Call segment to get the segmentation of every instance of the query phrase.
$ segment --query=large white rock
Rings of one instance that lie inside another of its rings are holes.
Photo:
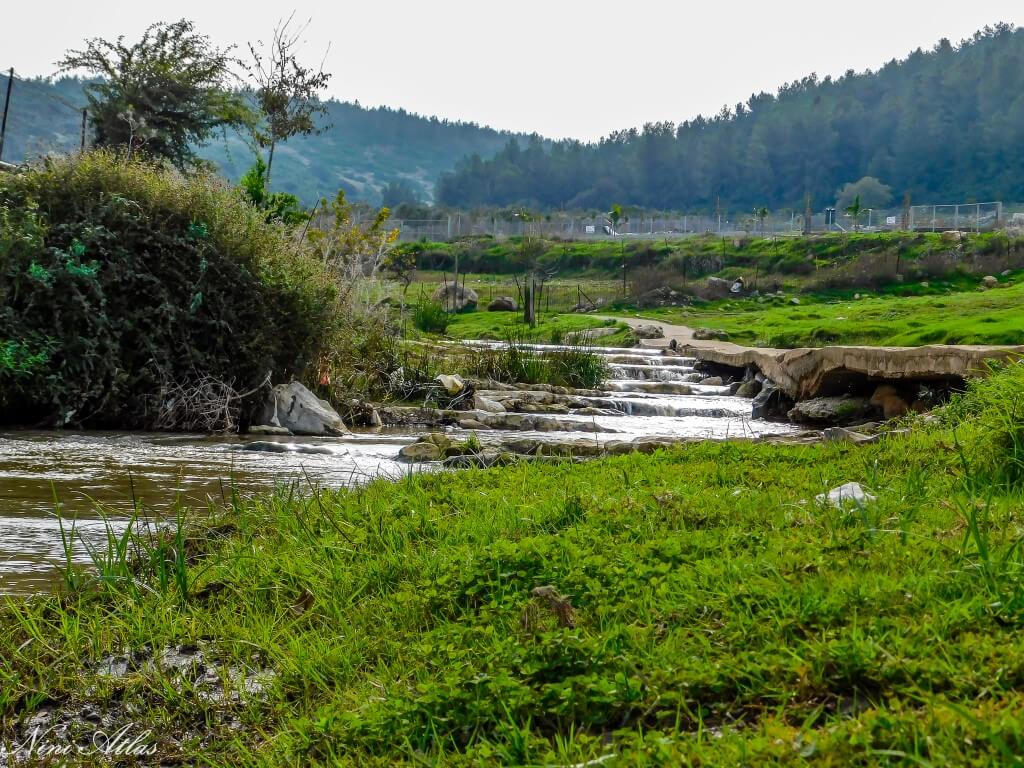
[[[875,501],[876,497],[865,490],[859,483],[851,482],[833,489],[827,493],[816,496],[816,501],[823,505],[827,504],[840,509],[850,506],[862,507],[871,502]]]
[[[317,436],[350,434],[339,414],[325,401],[318,398],[298,381],[274,387],[265,405],[261,420],[263,424],[285,428],[297,435],[312,435]]]
[[[461,376],[457,374],[448,375],[446,374],[440,374],[435,377],[435,381],[443,387],[448,394],[453,396],[462,392],[465,387],[465,383]]]

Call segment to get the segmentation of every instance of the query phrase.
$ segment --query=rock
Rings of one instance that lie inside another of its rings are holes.
[[[788,413],[790,420],[803,423],[848,423],[867,414],[870,409],[869,401],[865,398],[846,396],[838,397],[820,397],[798,402]]]
[[[942,232],[940,236],[942,242],[949,243],[955,243],[960,242],[963,238],[963,233],[956,230]]]
[[[878,386],[869,401],[871,405],[882,410],[884,418],[887,420],[900,417],[907,414],[911,408],[899,394],[895,386],[883,384]]]
[[[1008,277],[1012,275],[1012,270],[1008,269],[1005,270],[1001,272],[1001,276],[1006,277]]]
[[[414,463],[435,461],[439,461],[442,457],[442,452],[440,448],[432,443],[428,442],[418,442],[403,447],[399,453],[399,457],[405,461]]]
[[[458,422],[458,426],[462,429],[472,431],[487,430],[491,429],[487,425],[474,419],[465,419]]]
[[[434,445],[443,453],[449,449],[452,445],[451,439],[445,434],[438,432],[434,432],[420,439],[419,443],[426,443]]]
[[[857,445],[876,443],[881,439],[881,435],[867,435],[851,430],[840,427],[834,427],[824,430],[823,435],[825,442],[848,442]]]
[[[254,441],[243,446],[245,451],[255,451],[275,453],[295,453],[321,455],[333,455],[334,452],[327,446],[305,445],[267,441]]]
[[[724,386],[724,380],[719,376],[715,376],[713,377],[709,377],[702,379],[699,383],[705,386]]]
[[[286,453],[291,452],[291,447],[286,443],[282,443],[266,441],[255,441],[242,446],[245,451],[257,451],[273,453]]]
[[[875,501],[876,497],[865,490],[859,483],[852,482],[833,489],[827,493],[816,496],[816,500],[820,505],[828,504],[839,509],[852,505],[860,507]]]
[[[923,288],[927,289],[930,288],[930,283],[927,281],[923,281],[918,285]]]
[[[383,426],[383,420],[377,409],[370,403],[354,397],[343,404],[344,417],[349,426],[379,429]]]
[[[982,278],[981,287],[985,290],[989,290],[998,287],[999,283],[998,279],[995,277],[990,275]]]
[[[752,411],[751,418],[757,420],[763,420],[777,414],[778,410],[783,398],[783,394],[776,384],[770,380],[766,379],[762,383],[761,390],[752,402]]]
[[[454,283],[444,283],[437,288],[433,295],[433,300],[442,304],[449,310],[458,312],[475,310],[478,302],[478,294],[473,290]]]
[[[507,413],[506,407],[499,402],[483,396],[479,394],[474,394],[474,409],[490,413]]]
[[[589,407],[580,408],[572,411],[573,415],[589,416],[622,417],[626,415],[622,412],[614,409],[602,408],[587,406]]]
[[[248,434],[253,435],[267,435],[290,436],[293,434],[290,430],[284,427],[268,425],[258,425],[256,426],[250,426],[248,430]]]
[[[724,298],[731,295],[732,281],[715,277],[708,277],[706,281],[707,293],[714,297],[720,298]]]
[[[762,390],[762,383],[756,380],[753,380],[742,383],[735,393],[737,397],[752,399],[756,397]]]
[[[282,427],[297,435],[342,435],[350,434],[342,419],[329,403],[318,398],[300,383],[294,381],[288,384],[274,387],[264,407],[261,422],[266,425]]]
[[[453,396],[462,392],[465,387],[465,382],[462,377],[456,374],[452,375],[440,374],[434,380],[440,384],[449,395]]]
[[[799,298],[794,297],[788,302],[792,305],[800,305],[801,303],[799,299]]]
[[[506,296],[500,296],[491,301],[487,306],[488,312],[514,312],[518,311],[518,303],[514,298]]]
[[[643,325],[639,325],[633,328],[634,335],[641,339],[659,339],[664,338],[664,332],[661,326],[650,324],[645,324]]]
[[[706,328],[697,328],[693,334],[693,339],[702,341],[711,340],[728,340],[729,334],[723,330]]]

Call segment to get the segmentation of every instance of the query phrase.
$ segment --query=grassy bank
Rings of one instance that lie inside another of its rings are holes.
[[[1018,420],[1024,376],[1016,366],[950,409],[949,426],[917,427],[910,434],[867,447],[702,443],[648,456],[414,477],[336,494],[285,489],[270,498],[231,501],[208,521],[194,519],[182,537],[141,543],[143,557],[130,570],[108,565],[108,581],[5,607],[0,625],[0,709],[8,739],[16,721],[51,706],[77,712],[86,706],[154,728],[162,757],[184,763],[266,765],[566,765],[601,759],[605,765],[703,764],[872,765],[1012,764],[1024,748],[1024,652],[1019,469],[1024,452]],[[202,647],[217,697],[198,678],[157,671],[144,660],[167,646]],[[878,499],[842,511],[819,505],[814,496],[848,481],[864,483]],[[111,655],[134,659],[123,676],[110,677]],[[264,674],[261,686],[249,685],[241,669]]]
[[[600,328],[615,328],[615,334],[599,338],[595,343],[604,346],[615,346],[630,343],[629,329],[625,325],[585,315],[567,314],[541,315],[535,328],[529,329],[522,321],[521,313],[503,313],[475,312],[452,316],[446,332],[449,337],[460,339],[479,339],[504,340],[511,335],[539,343],[561,343],[572,339],[574,334]]]
[[[990,291],[979,291],[975,280],[966,285],[952,284],[945,291],[941,285],[909,286],[900,291],[910,295],[896,296],[894,290],[857,298],[852,291],[831,292],[800,297],[798,306],[782,300],[773,303],[749,299],[720,301],[698,307],[643,310],[644,316],[689,326],[715,328],[728,332],[732,341],[753,346],[791,347],[848,344],[914,346],[929,344],[1024,344],[1024,316],[1020,310],[1024,297],[1024,285],[1017,275],[1002,279],[1002,286]]]
[[[998,272],[1020,259],[1024,251],[1020,237],[1000,233],[964,234],[955,238],[941,233],[888,232],[884,233],[837,233],[798,237],[722,237],[710,235],[660,241],[541,241],[536,261],[539,270],[556,273],[560,279],[583,278],[620,282],[625,263],[629,280],[639,270],[657,270],[678,289],[709,274],[730,278],[743,274],[749,280],[756,271],[760,280],[792,289],[807,284],[838,283],[876,286],[893,280],[895,275],[939,277],[963,272]],[[415,256],[418,270],[453,273],[458,256],[459,272],[509,276],[523,272],[520,238],[500,240],[484,237],[448,242],[423,242],[399,244],[399,252]]]

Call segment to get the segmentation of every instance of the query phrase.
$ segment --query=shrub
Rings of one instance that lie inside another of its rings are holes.
[[[989,481],[1010,485],[1021,485],[1024,481],[1024,363],[1015,362],[1008,364],[990,364],[991,375],[985,378],[971,380],[965,393],[955,397],[946,411],[947,419],[958,428],[960,448],[972,474]]]
[[[24,173],[0,177],[0,345],[6,345],[8,359],[22,361],[18,372],[11,363],[0,365],[0,422],[43,423],[54,426],[150,428],[159,423],[160,393],[214,378],[241,392],[258,385],[270,371],[278,379],[301,374],[327,344],[339,313],[335,288],[324,269],[285,228],[271,222],[218,179],[204,175],[188,177],[99,151],[49,161]]]
[[[438,302],[429,301],[418,305],[413,316],[414,325],[421,331],[431,333],[445,333],[450,322],[450,317],[443,305]]]

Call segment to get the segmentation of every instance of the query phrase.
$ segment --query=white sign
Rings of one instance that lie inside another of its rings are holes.
[[[586,234],[595,234],[596,232],[596,226],[594,225],[586,225],[585,230]]]
[[[895,226],[897,222],[897,217],[893,216],[890,216],[886,218],[886,224],[890,226]]]

